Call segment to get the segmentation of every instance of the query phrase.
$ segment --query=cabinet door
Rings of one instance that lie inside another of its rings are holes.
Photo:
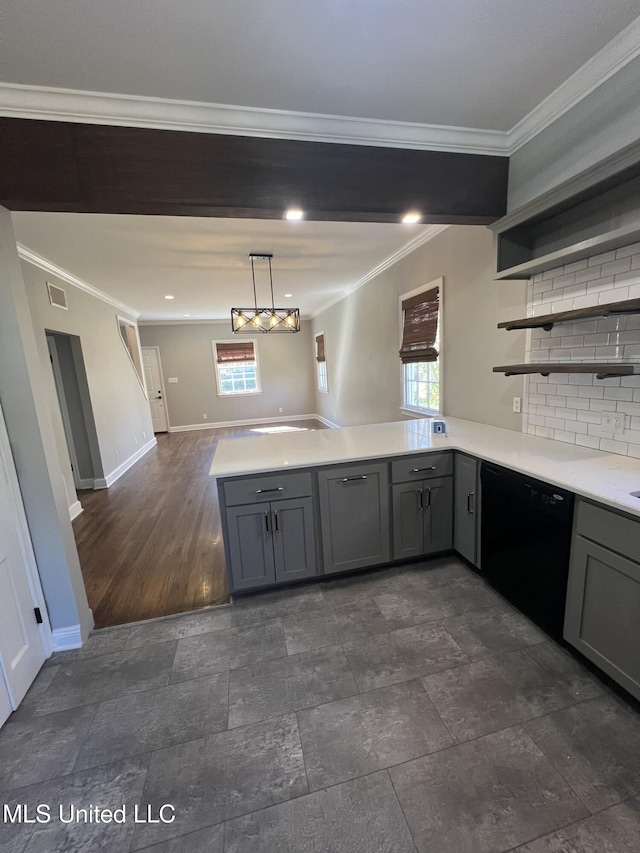
[[[275,561],[275,577],[277,582],[292,581],[313,576],[317,573],[313,504],[311,497],[280,501],[271,505],[272,516],[273,542]]]
[[[455,459],[454,500],[454,548],[472,564],[477,565],[477,506],[477,461],[473,458],[457,452]]]
[[[393,556],[396,560],[412,558],[424,554],[424,519],[422,483],[402,483],[392,485],[393,541]]]
[[[390,560],[390,528],[387,464],[355,465],[336,470],[320,471],[318,477],[320,497],[321,523],[325,573],[334,573],[384,563]]]
[[[450,549],[453,545],[453,477],[445,477],[429,480],[423,482],[424,527],[424,553],[433,553]]]
[[[634,696],[640,700],[640,565],[580,536],[576,536],[572,546],[564,629],[564,638]]]
[[[272,539],[272,524],[270,504],[265,503],[252,506],[227,507],[226,513],[229,542],[229,555],[233,590],[243,590],[275,583],[274,553]]]

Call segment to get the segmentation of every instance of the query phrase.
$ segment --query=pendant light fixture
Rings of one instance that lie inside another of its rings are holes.
[[[263,332],[300,332],[300,312],[298,308],[274,308],[272,269],[272,254],[258,253],[250,253],[254,299],[254,308],[231,308],[231,314],[232,332],[235,334]],[[256,290],[255,267],[254,262],[258,260],[268,260],[272,308],[258,308]]]

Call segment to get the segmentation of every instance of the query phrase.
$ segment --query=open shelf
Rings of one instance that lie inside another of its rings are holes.
[[[518,329],[539,328],[549,331],[556,323],[593,318],[605,318],[610,316],[640,313],[640,299],[632,299],[589,307],[507,321],[498,324],[497,328],[503,328],[509,331]]]
[[[615,363],[575,362],[556,363],[546,362],[531,363],[497,366],[493,368],[493,372],[503,373],[507,376],[529,374],[539,374],[546,376],[552,373],[584,373],[595,374],[597,379],[601,379],[633,375],[636,367],[640,365]]]

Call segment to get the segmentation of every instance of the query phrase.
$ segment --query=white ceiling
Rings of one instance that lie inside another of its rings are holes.
[[[638,16],[638,0],[332,0],[58,0],[6,0],[2,5],[2,57],[0,77],[4,82],[289,111],[506,131],[518,122]]]
[[[17,242],[102,292],[142,313],[139,320],[183,320],[186,313],[194,320],[229,318],[231,307],[252,307],[253,293],[249,252],[272,253],[275,307],[298,307],[306,318],[345,294],[381,263],[410,243],[414,244],[430,229],[416,225],[320,222],[87,214],[12,212]],[[270,306],[268,266],[263,260],[255,262],[258,306]],[[164,299],[166,293],[176,296],[171,302]]]

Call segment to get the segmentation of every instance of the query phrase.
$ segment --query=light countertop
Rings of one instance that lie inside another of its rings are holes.
[[[640,459],[613,454],[460,419],[446,418],[447,435],[433,435],[431,418],[333,429],[291,432],[236,439],[224,439],[219,442],[210,471],[211,476],[227,477],[303,468],[441,450],[458,450],[512,469],[618,509],[640,516],[640,498],[630,497],[630,492],[640,490]]]

